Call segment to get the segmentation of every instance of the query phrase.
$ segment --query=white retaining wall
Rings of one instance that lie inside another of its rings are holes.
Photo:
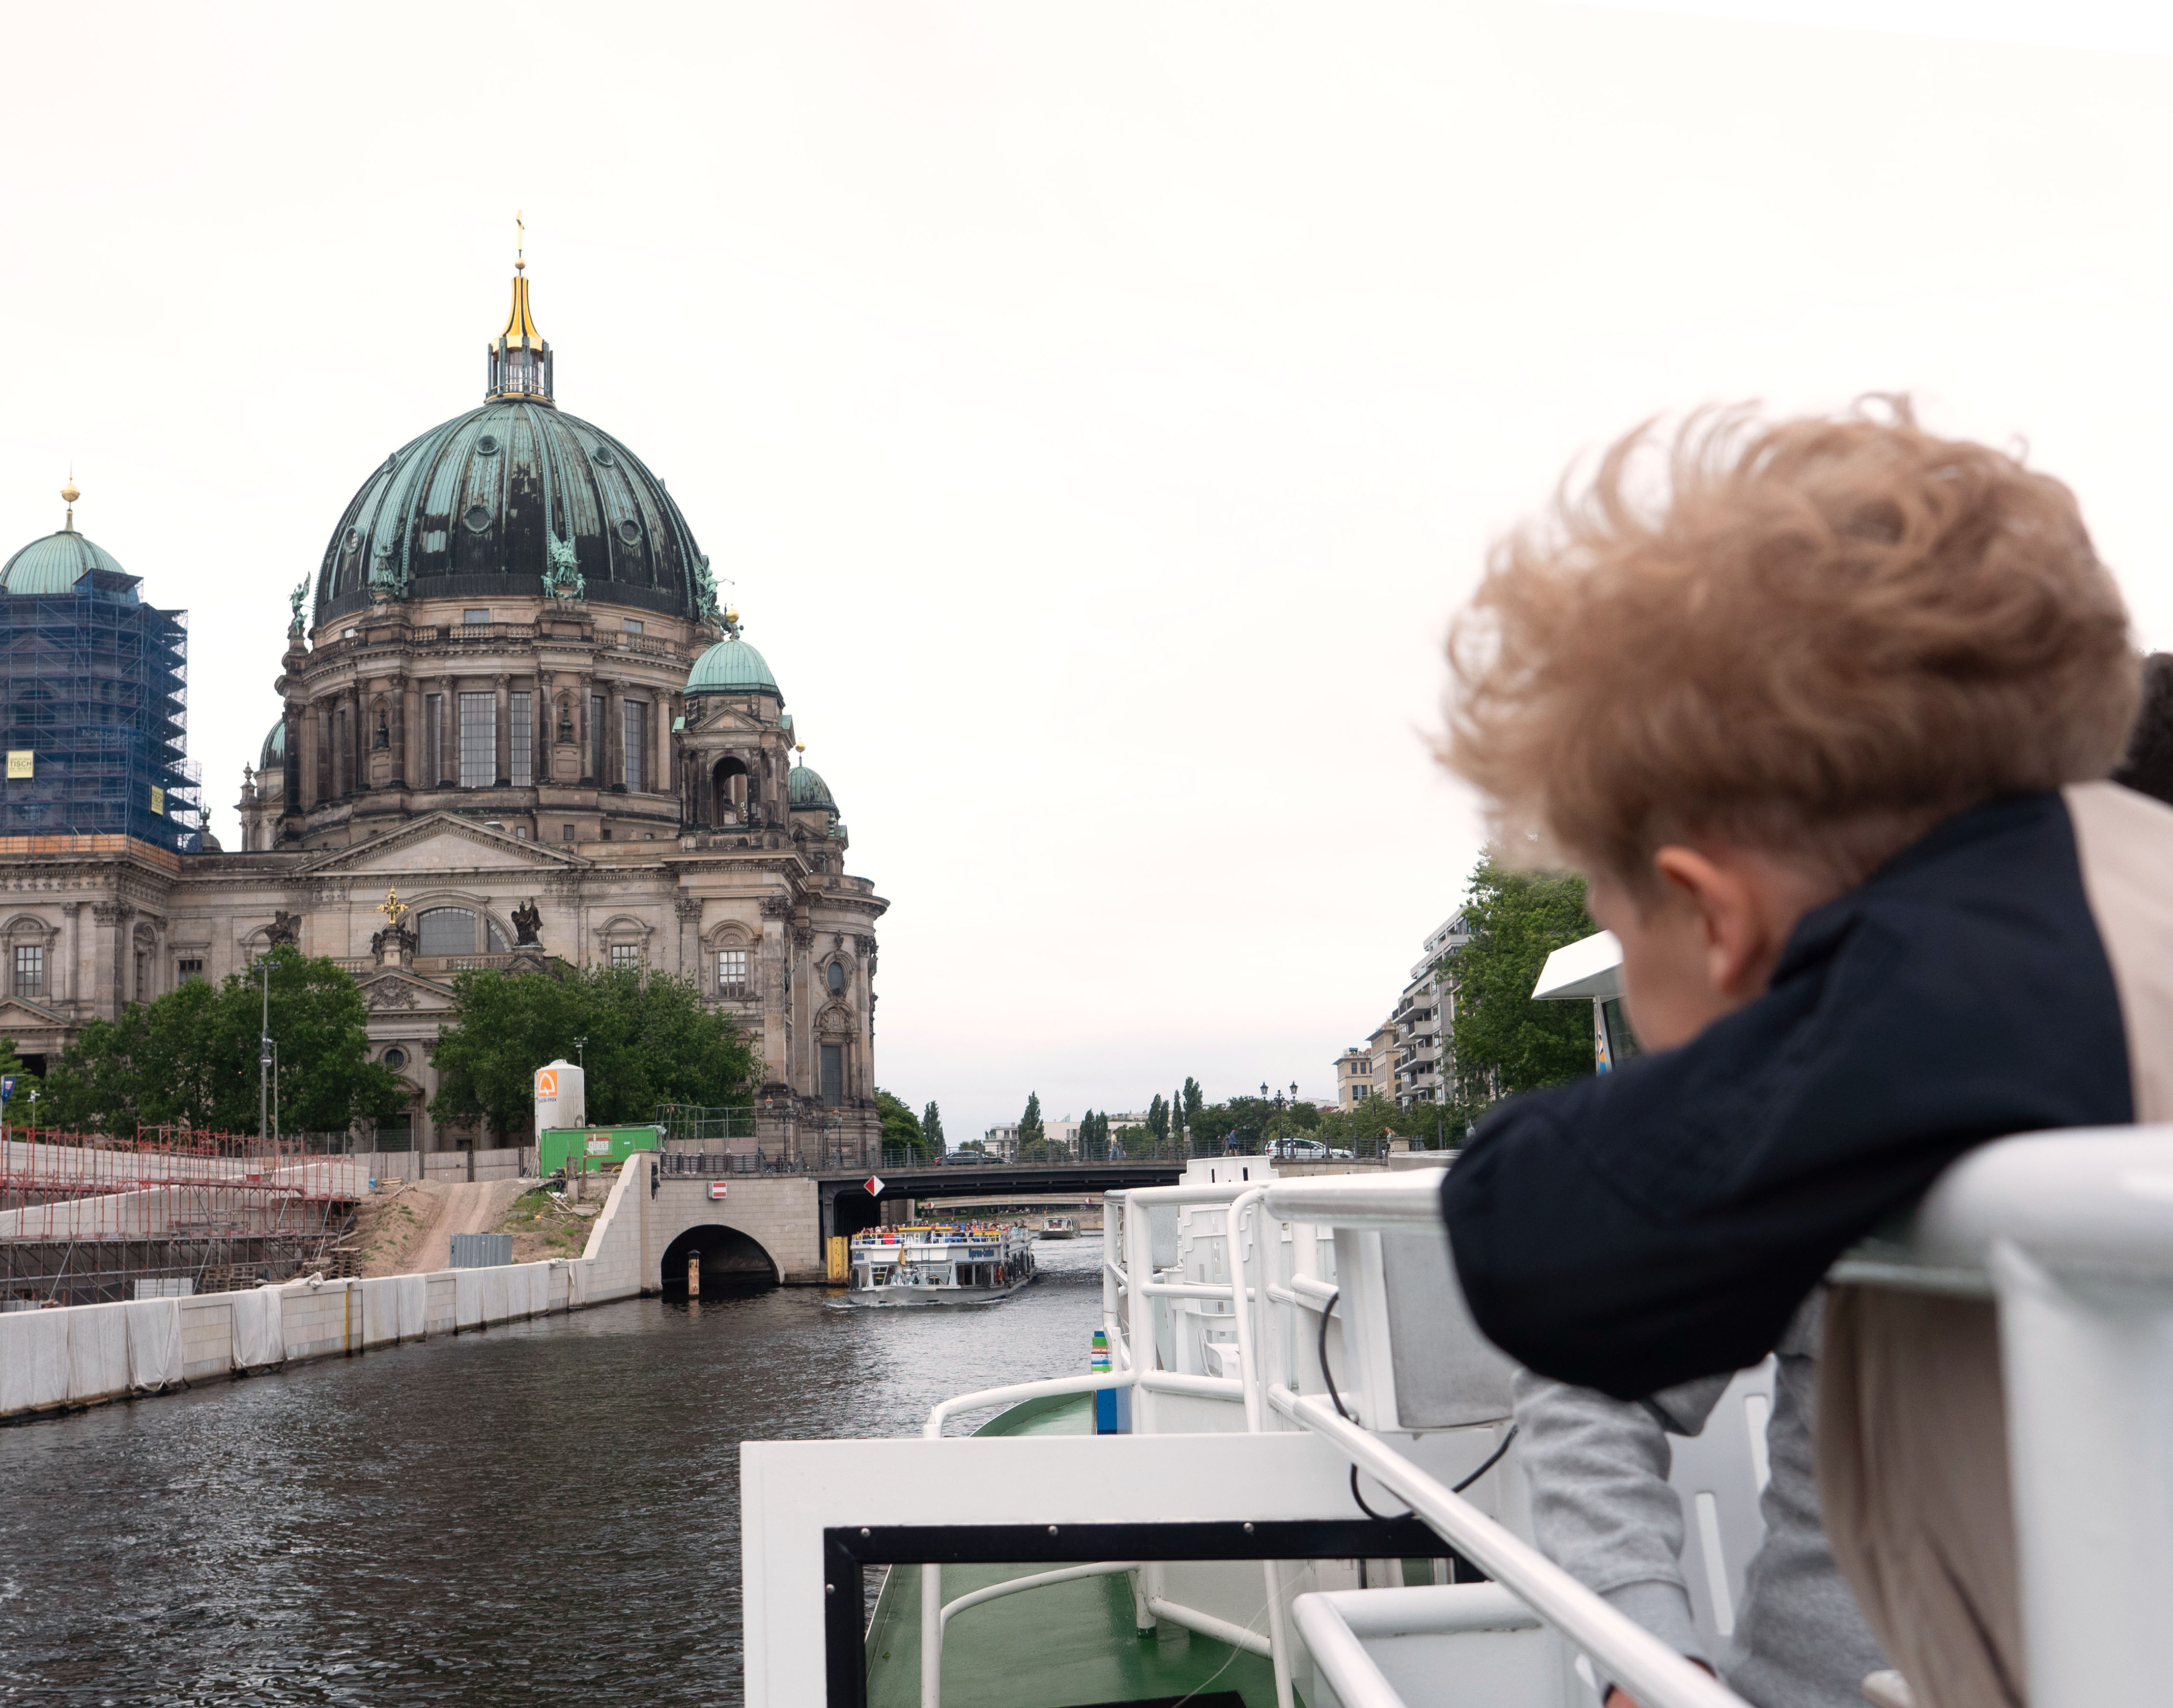
[[[650,1169],[639,1156],[618,1172],[581,1258],[354,1280],[305,1280],[231,1293],[0,1313],[0,1419],[78,1406],[278,1367],[288,1362],[346,1354],[652,1293]]]

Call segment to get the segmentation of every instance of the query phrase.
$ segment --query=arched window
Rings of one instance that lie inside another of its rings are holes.
[[[428,909],[417,915],[418,953],[425,956],[473,955],[483,948],[492,953],[509,952],[510,946],[498,923],[465,908],[444,907]]]
[[[712,772],[713,804],[712,824],[720,827],[743,822],[749,783],[747,766],[740,758],[728,756],[717,762]]]
[[[842,994],[846,985],[846,974],[843,963],[834,960],[829,963],[827,973],[828,989],[834,994]]]

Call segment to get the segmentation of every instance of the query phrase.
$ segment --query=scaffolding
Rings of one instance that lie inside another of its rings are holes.
[[[0,835],[73,833],[128,836],[175,852],[196,851],[203,829],[200,769],[186,756],[186,613],[159,610],[139,601],[135,576],[94,569],[65,594],[0,595],[0,726],[8,761],[0,788]]]
[[[305,1154],[292,1141],[161,1127],[143,1129],[132,1140],[94,1134],[55,1134],[0,1145],[0,1308],[17,1309],[124,1300],[158,1293],[229,1291],[323,1269],[336,1260],[333,1248],[351,1226],[364,1185],[353,1162]]]

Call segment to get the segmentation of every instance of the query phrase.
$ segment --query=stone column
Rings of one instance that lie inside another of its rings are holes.
[[[651,695],[655,726],[650,734],[655,772],[655,790],[662,795],[674,792],[671,725],[677,715],[677,696],[660,690]]]
[[[72,1015],[78,1012],[75,1006],[79,995],[81,983],[80,902],[71,900],[62,903],[62,912],[67,925],[65,989],[56,993],[64,999]]]
[[[437,749],[430,756],[429,786],[442,789],[448,777],[457,774],[449,763],[449,755],[457,753],[457,696],[455,678],[443,675],[436,680],[440,713]]]
[[[607,712],[603,776],[598,779],[599,787],[628,787],[639,785],[628,784],[624,773],[624,707],[623,684],[615,680],[607,685]]]
[[[118,1021],[126,1005],[129,948],[129,922],[135,910],[129,904],[117,900],[93,903],[94,918],[100,927],[110,933],[105,952],[101,954],[94,999],[98,1011],[109,1019]]]
[[[347,760],[351,768],[350,792],[359,794],[368,789],[368,766],[369,737],[366,708],[363,698],[359,677],[351,682],[345,693],[350,714]]]
[[[682,978],[699,967],[699,926],[704,904],[699,897],[682,896],[674,899],[674,910],[679,924],[677,972]]]
[[[601,789],[605,784],[602,775],[592,775],[598,743],[593,728],[595,682],[592,673],[584,671],[577,677],[575,717],[580,757],[579,781]]]
[[[499,787],[510,786],[511,741],[509,674],[499,673],[493,677],[495,698],[494,734],[495,762],[493,778]]]
[[[408,682],[403,676],[396,674],[389,679],[390,716],[390,782],[393,787],[404,789],[407,786],[407,719]]]
[[[283,762],[283,816],[299,817],[305,806],[303,792],[303,731],[305,720],[302,703],[289,695],[283,704],[284,756]]]

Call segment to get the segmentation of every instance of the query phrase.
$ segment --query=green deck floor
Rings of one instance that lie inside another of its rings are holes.
[[[1237,1692],[1248,1708],[1275,1708],[1273,1672],[1269,1660],[1165,1623],[1147,1636],[1136,1634],[1129,1580],[1122,1574],[1052,1585],[973,1608],[954,1616],[944,1645],[943,1708],[1057,1708],[1184,1697],[1194,1692]],[[881,1595],[867,1639],[870,1708],[919,1708],[919,1571],[907,1565],[892,1570]],[[977,1433],[1006,1436],[1092,1433],[1092,1396],[1067,1396],[1010,1409]],[[1045,1565],[950,1565],[943,1573],[946,1601],[979,1587],[1049,1569]]]

